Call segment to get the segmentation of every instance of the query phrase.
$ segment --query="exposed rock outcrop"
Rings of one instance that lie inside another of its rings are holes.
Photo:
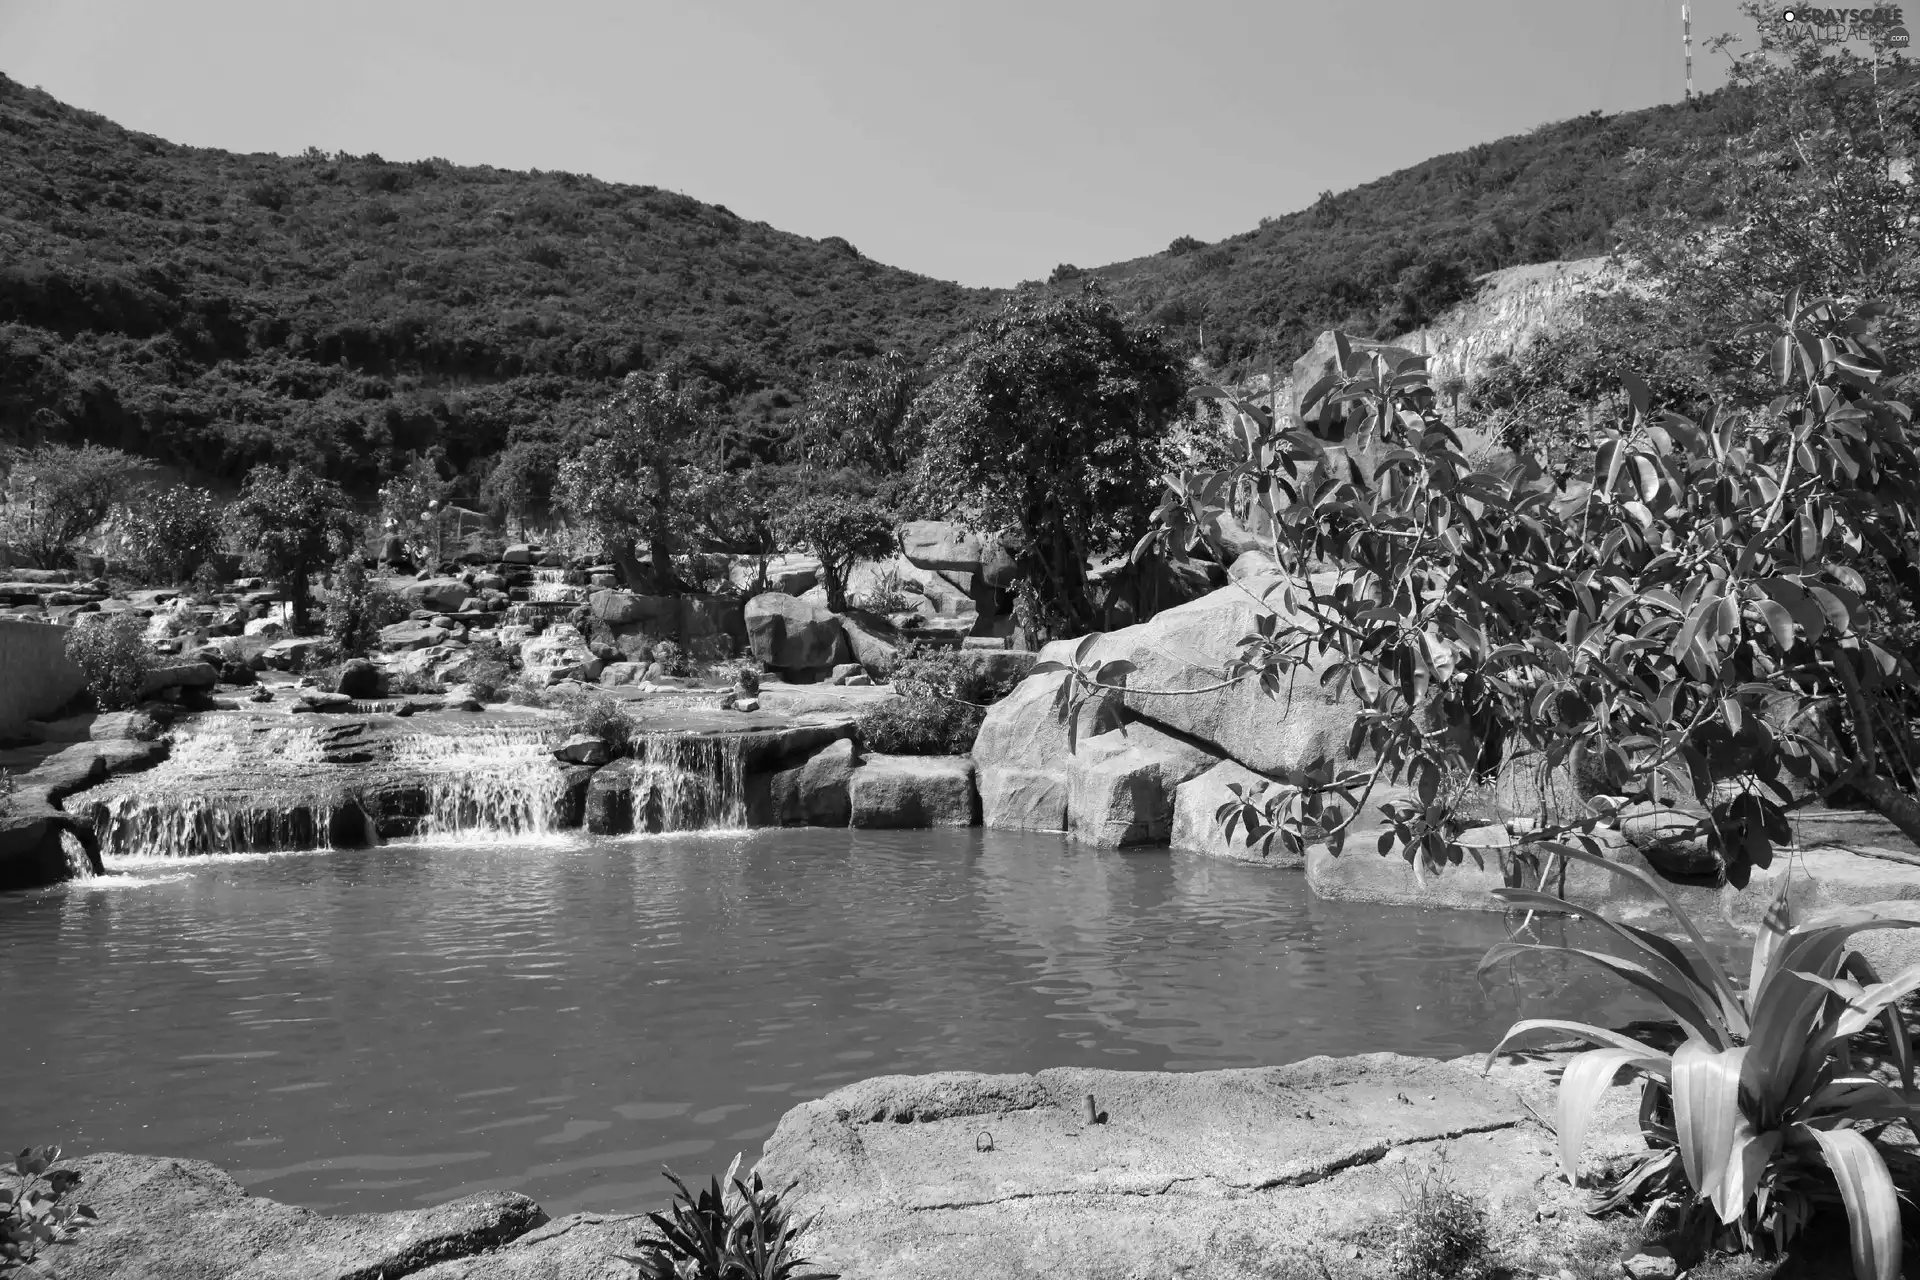
[[[852,773],[848,784],[852,826],[867,828],[913,828],[974,825],[980,820],[971,760],[963,756],[902,756],[871,755]]]

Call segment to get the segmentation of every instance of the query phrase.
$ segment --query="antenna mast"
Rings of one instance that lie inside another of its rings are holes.
[[[1692,70],[1691,30],[1690,21],[1690,4],[1682,3],[1681,12],[1683,31],[1683,46],[1685,62],[1685,94],[1687,102],[1691,103],[1694,96]]]

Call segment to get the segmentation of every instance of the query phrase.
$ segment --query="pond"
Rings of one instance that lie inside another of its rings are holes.
[[[0,899],[0,1144],[59,1142],[76,1152],[112,1149],[213,1160],[258,1194],[334,1212],[406,1209],[491,1187],[525,1191],[552,1212],[656,1208],[664,1199],[660,1166],[703,1178],[744,1150],[749,1165],[785,1110],[860,1077],[941,1070],[1025,1072],[1061,1065],[1192,1071],[1381,1050],[1443,1056],[1487,1049],[1515,1016],[1557,1013],[1620,1023],[1650,1010],[1601,976],[1540,967],[1476,978],[1477,960],[1511,925],[1501,917],[1317,902],[1300,874],[1179,854],[1094,852],[1052,836],[973,830],[893,832],[777,830],[542,844],[397,845],[366,851],[147,861],[118,875]]]

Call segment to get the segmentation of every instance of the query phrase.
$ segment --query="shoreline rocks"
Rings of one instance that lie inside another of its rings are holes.
[[[1337,1261],[1339,1276],[1380,1276],[1408,1174],[1444,1163],[1455,1184],[1487,1203],[1501,1254],[1549,1275],[1574,1250],[1631,1252],[1630,1220],[1593,1224],[1579,1211],[1584,1197],[1559,1175],[1552,1135],[1536,1117],[1550,1113],[1556,1056],[1508,1057],[1482,1077],[1479,1058],[1445,1061],[1382,1053],[1254,1068],[1181,1073],[1059,1068],[1021,1076],[952,1072],[862,1080],[789,1110],[767,1141],[757,1169],[801,1217],[819,1214],[800,1246],[817,1267],[853,1280],[974,1280],[978,1277],[1177,1275],[1203,1280],[1281,1273],[1316,1256]],[[57,1274],[79,1280],[131,1274],[229,1280],[320,1280],[411,1275],[433,1280],[619,1280],[646,1220],[641,1215],[582,1213],[553,1220],[526,1196],[490,1192],[424,1210],[333,1217],[247,1195],[232,1177],[205,1162],[108,1153],[65,1162],[83,1177],[78,1195],[101,1211],[101,1223],[49,1251]],[[1605,1092],[1586,1143],[1588,1165],[1640,1149],[1636,1087],[1618,1086]]]

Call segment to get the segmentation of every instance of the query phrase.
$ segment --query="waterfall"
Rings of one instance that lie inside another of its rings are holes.
[[[108,786],[91,805],[91,817],[103,860],[144,860],[228,854],[330,849],[338,823],[357,833],[365,828],[360,807],[337,794],[312,788],[309,768],[324,759],[323,731],[315,725],[289,727],[188,730],[177,735],[165,764],[156,772]]]
[[[512,839],[549,834],[557,829],[564,799],[566,776],[553,759],[544,731],[497,729],[460,735],[412,734],[395,744],[393,763],[421,771],[425,781],[426,811],[415,834],[422,839]]]
[[[564,583],[567,571],[563,568],[537,567],[532,570],[533,582],[541,584],[557,584]]]
[[[60,835],[62,850],[71,873],[69,878],[73,880],[85,880],[94,878],[93,864],[79,838],[71,830],[63,830]]]
[[[150,799],[124,792],[94,804],[92,818],[103,858],[119,861],[245,853],[301,851],[331,848],[336,811],[346,806],[338,797],[261,799],[212,798],[195,794]]]
[[[736,734],[717,737],[659,733],[643,735],[637,739],[631,789],[635,832],[679,832],[699,830],[735,830],[747,827],[743,739]]]

